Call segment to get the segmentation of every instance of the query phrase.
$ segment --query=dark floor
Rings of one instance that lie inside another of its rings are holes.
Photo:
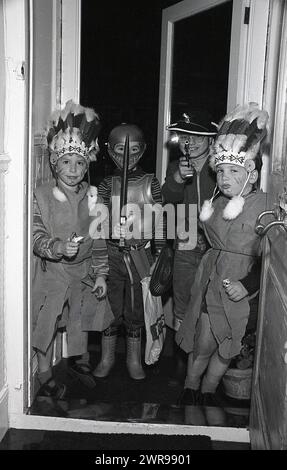
[[[67,384],[68,392],[67,400],[54,403],[47,399],[35,400],[29,412],[34,415],[57,416],[102,421],[125,422],[159,423],[179,425],[193,425],[234,427],[243,428],[248,427],[249,415],[249,402],[236,400],[227,397],[219,386],[217,397],[220,406],[181,406],[177,404],[183,385],[184,371],[181,382],[175,382],[175,363],[171,338],[167,337],[164,350],[159,361],[154,366],[145,366],[147,378],[138,382],[131,379],[128,375],[125,363],[125,345],[124,338],[119,338],[116,364],[109,377],[97,381],[96,387],[91,391],[77,380],[70,377],[68,373],[68,362],[65,358],[55,367],[56,376]],[[163,450],[167,451],[214,450],[250,450],[250,445],[246,443],[212,441],[209,436],[197,436],[173,435],[99,434],[10,429],[0,444],[0,450],[75,450],[110,451],[115,450],[124,452],[135,450]],[[90,342],[90,362],[95,366],[100,359],[100,335],[95,335]]]
[[[70,450],[81,451],[85,450],[102,451],[122,451],[125,455],[132,454],[132,452],[144,450],[164,450],[170,453],[174,451],[213,450],[250,450],[250,445],[245,443],[212,441],[208,436],[187,436],[175,435],[171,436],[157,435],[148,435],[120,434],[118,435],[64,432],[32,430],[26,430],[10,429],[6,434],[0,445],[0,450],[35,450],[39,451],[54,450]]]
[[[35,415],[58,416],[104,421],[126,422],[162,423],[179,425],[188,424],[193,425],[235,427],[247,427],[249,420],[249,402],[245,400],[241,401],[228,398],[219,386],[217,394],[219,406],[178,406],[178,399],[182,390],[182,383],[174,383],[170,380],[174,377],[175,367],[174,358],[165,352],[154,366],[145,366],[146,374],[146,379],[142,381],[135,381],[129,377],[126,369],[123,338],[120,338],[118,346],[118,351],[116,364],[109,377],[97,381],[96,387],[92,390],[86,387],[78,381],[69,377],[67,360],[63,360],[57,367],[57,375],[67,384],[69,393],[66,400],[58,401],[56,406],[47,399],[35,400],[29,412]],[[95,341],[90,348],[90,361],[94,366],[100,358],[100,350]]]

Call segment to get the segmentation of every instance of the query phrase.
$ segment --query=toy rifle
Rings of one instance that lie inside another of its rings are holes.
[[[121,182],[120,205],[120,225],[121,227],[125,225],[127,220],[127,216],[126,212],[127,208],[127,201],[128,179],[129,157],[129,135],[127,134],[126,136],[124,150],[123,161],[123,165],[121,178]],[[119,242],[119,247],[123,248],[125,245],[125,240],[121,235]]]

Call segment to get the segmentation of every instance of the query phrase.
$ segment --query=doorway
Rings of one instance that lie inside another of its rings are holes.
[[[143,128],[148,139],[150,157],[143,161],[143,168],[148,171],[156,170],[162,183],[164,178],[164,168],[161,164],[165,157],[161,154],[162,148],[158,141],[165,142],[165,127],[170,121],[172,112],[176,112],[176,106],[172,102],[173,96],[181,105],[187,97],[180,94],[186,85],[182,84],[181,77],[177,75],[177,68],[183,66],[180,60],[174,72],[174,78],[170,72],[163,74],[164,68],[159,66],[162,57],[160,31],[162,6],[178,7],[182,13],[182,5],[198,8],[194,18],[195,24],[208,17],[214,35],[218,40],[216,50],[225,50],[219,61],[215,61],[216,65],[225,64],[218,72],[216,92],[220,88],[220,106],[214,98],[214,90],[208,98],[210,78],[207,74],[210,42],[199,27],[198,35],[202,33],[202,41],[198,41],[204,53],[198,56],[198,60],[204,58],[203,63],[198,62],[204,71],[206,80],[206,102],[218,115],[218,119],[225,112],[227,105],[227,87],[229,92],[231,86],[227,82],[230,42],[230,38],[235,32],[230,32],[234,17],[234,11],[240,3],[241,15],[243,2],[200,0],[163,3],[157,15],[156,37],[151,35],[150,24],[154,27],[156,12],[149,7],[149,21],[144,20],[147,7],[130,5],[129,11],[123,11],[124,18],[116,28],[110,18],[119,15],[118,9],[106,12],[103,5],[96,12],[94,2],[81,2],[84,9],[90,4],[94,7],[94,14],[91,10],[86,25],[82,16],[82,31],[90,32],[90,37],[82,35],[81,104],[91,106],[101,113],[104,125],[101,140],[101,155],[92,175],[92,181],[95,185],[112,169],[107,158],[104,144],[109,130],[116,124],[124,120],[136,119]],[[61,403],[63,414],[68,417],[80,418],[95,422],[125,422],[133,423],[188,424],[178,428],[179,433],[193,433],[194,418],[200,426],[206,425],[206,416],[188,416],[188,423],[184,410],[177,406],[176,401],[181,388],[173,388],[164,402],[161,394],[161,403],[159,399],[159,386],[166,382],[172,370],[173,341],[172,332],[169,332],[161,360],[154,368],[150,368],[151,381],[142,388],[123,381],[125,367],[124,360],[109,384],[103,381],[98,388],[98,392],[86,394],[78,386],[69,403]],[[99,338],[90,337],[90,351],[96,363],[99,352]],[[220,414],[212,416],[213,426],[237,426],[232,419],[229,423],[223,422],[220,409]],[[175,24],[175,47],[181,52],[184,38]],[[223,17],[227,32],[229,31],[228,41],[222,39],[224,44],[220,47],[221,18]],[[181,17],[176,21],[181,21],[187,34],[193,26],[193,19]],[[139,24],[144,32],[146,41],[149,45],[148,52],[141,53],[143,46],[139,36]],[[128,76],[121,89],[118,81],[122,68],[128,69]],[[124,56],[112,54],[113,48],[118,48],[123,33]],[[125,49],[133,37],[137,48],[131,60],[132,53],[128,54]],[[115,31],[116,46],[108,48],[106,36]],[[141,59],[145,66],[136,76],[135,84],[132,73]],[[107,390],[117,396],[115,400],[110,396],[104,407],[97,405],[107,398]],[[240,426],[246,427],[246,409],[239,418]],[[107,55],[106,62],[100,57],[95,57],[99,43],[101,52]],[[196,87],[199,75],[195,73],[189,77]],[[124,358],[124,343],[119,345],[119,352]],[[124,400],[120,401],[117,392],[120,388]],[[147,83],[152,83],[151,91],[146,93]],[[162,77],[169,75],[169,83],[163,82]],[[163,381],[160,375],[165,369],[167,371]],[[130,104],[127,108],[127,95],[131,95]],[[164,104],[161,94],[162,87],[165,91]],[[32,414],[42,414],[37,410],[31,409]],[[213,21],[212,9],[218,21]],[[95,21],[97,14],[99,19],[97,29]],[[95,34],[96,30],[102,33],[98,38]],[[84,53],[88,55],[85,68]],[[161,425],[160,432],[168,432]],[[127,63],[133,63],[133,68],[127,67]],[[160,137],[155,145],[157,132]],[[124,19],[128,25],[123,29]],[[157,51],[154,57],[150,50]],[[217,9],[223,8],[220,15]],[[160,110],[158,113],[158,102],[160,102]],[[190,73],[187,66],[185,73]],[[87,86],[90,80],[92,87]],[[225,67],[225,72],[219,77]],[[175,90],[171,91],[174,83]],[[127,402],[127,389],[129,393]],[[139,402],[134,400],[139,397]],[[128,35],[131,29],[132,35]],[[132,93],[136,90],[136,96]],[[157,146],[157,158],[155,151]]]
[[[162,9],[180,3],[163,1],[141,6],[130,1],[112,7],[104,4],[98,5],[89,1],[82,4],[81,67],[81,103],[94,107],[102,115],[103,127],[101,134],[101,153],[91,173],[92,181],[97,185],[102,178],[113,172],[114,166],[108,155],[104,144],[111,129],[122,122],[131,122],[141,126],[147,139],[148,148],[140,163],[145,171],[156,173],[156,151],[159,91]],[[227,105],[231,27],[233,1],[222,3],[176,22],[174,26],[171,101],[171,120],[176,120],[188,105],[208,109],[216,123],[225,114]],[[111,375],[103,381],[99,381],[94,400],[90,408],[91,415],[103,412],[99,402],[105,402],[106,419],[156,422],[202,424],[224,425],[225,412],[217,410],[214,417],[209,414],[208,418],[199,410],[186,416],[183,409],[176,405],[184,383],[173,380],[175,373],[173,331],[167,327],[167,335],[164,348],[158,363],[153,366],[146,366],[147,380],[140,385],[128,378],[125,363],[125,337],[121,336],[117,346],[117,363]],[[90,334],[90,350],[95,363],[100,359],[101,334]],[[247,426],[248,414],[245,409],[239,420]],[[86,406],[85,411],[77,410],[79,414],[89,412]]]
[[[81,69],[81,79],[80,100],[83,105],[91,106],[102,115],[103,127],[100,138],[101,151],[98,160],[93,166],[91,173],[91,183],[98,185],[102,178],[113,171],[113,165],[108,156],[104,145],[110,130],[123,121],[137,123],[144,131],[148,145],[148,151],[142,161],[144,171],[156,172],[156,149],[158,114],[162,9],[178,3],[170,0],[158,2],[153,6],[135,6],[133,1],[110,7],[90,1],[82,2]],[[154,366],[146,366],[147,380],[142,384],[130,380],[126,372],[125,361],[125,341],[122,335],[117,348],[117,365],[110,377],[99,382],[94,392],[87,390],[77,383],[68,383],[72,391],[68,405],[63,403],[57,412],[68,417],[95,420],[163,423],[174,424],[225,426],[246,426],[248,422],[248,411],[244,405],[239,415],[226,417],[226,412],[220,409],[206,415],[202,410],[186,410],[176,404],[184,383],[172,381],[174,369],[173,355],[174,351],[173,331],[167,328],[166,342],[160,359]],[[171,119],[175,119],[188,103],[208,109],[217,122],[226,111],[232,15],[232,0],[180,20],[175,25],[173,51],[174,55],[171,98]],[[96,364],[99,359],[101,334],[90,334],[89,349],[92,363]],[[65,359],[58,367],[58,374],[65,374]],[[31,413],[40,413],[36,407]]]

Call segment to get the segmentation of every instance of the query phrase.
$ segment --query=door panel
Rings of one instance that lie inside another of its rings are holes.
[[[286,265],[287,247],[286,230],[271,228],[266,238],[264,255],[262,291],[258,329],[258,341],[254,376],[253,397],[251,416],[252,442],[253,448],[265,448],[276,449],[287,448],[287,407],[286,403],[287,363],[286,349],[287,333],[287,293],[286,289],[287,273]],[[256,435],[252,430],[257,430]]]
[[[270,121],[275,124],[272,134],[270,155],[271,161],[268,188],[268,209],[274,210],[274,219],[279,219],[281,226],[270,226],[263,239],[264,250],[257,335],[257,346],[251,406],[250,427],[251,444],[253,449],[287,449],[287,396],[286,392],[287,376],[287,246],[287,196],[286,191],[287,183],[286,160],[287,119],[286,108],[287,98],[286,94],[287,78],[286,62],[287,44],[287,7],[286,2],[273,2],[270,17],[270,38],[268,46],[266,67],[267,71],[272,61],[270,51],[274,51],[274,44],[278,45],[276,52],[279,57],[279,62],[277,82],[274,87],[269,86],[274,81],[267,76],[265,102],[271,102],[270,97],[276,95],[275,109]],[[275,37],[274,32],[275,27],[280,32],[281,40]],[[278,17],[277,25],[271,21]]]

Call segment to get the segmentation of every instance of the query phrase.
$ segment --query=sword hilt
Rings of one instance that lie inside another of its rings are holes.
[[[120,227],[122,227],[126,224],[127,218],[126,216],[121,216],[120,223]],[[121,236],[120,235],[119,246],[120,247],[122,248],[125,247],[125,238]]]

